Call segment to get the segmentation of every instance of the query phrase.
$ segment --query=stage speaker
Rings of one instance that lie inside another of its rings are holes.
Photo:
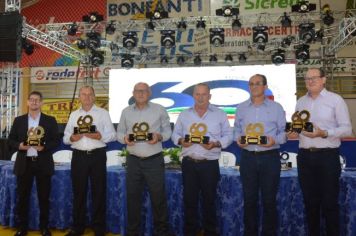
[[[19,12],[15,11],[11,12],[0,13],[0,62],[17,62],[21,59],[22,47],[22,25],[23,19]]]

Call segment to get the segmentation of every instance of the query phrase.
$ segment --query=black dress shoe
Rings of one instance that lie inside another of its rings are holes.
[[[52,236],[52,235],[49,229],[47,228],[43,228],[45,229],[41,229],[41,235],[44,236]]]
[[[77,231],[71,230],[66,234],[64,235],[67,236],[81,236],[81,234],[76,232]]]
[[[27,235],[27,231],[25,230],[18,230],[15,234],[14,236],[26,236]]]

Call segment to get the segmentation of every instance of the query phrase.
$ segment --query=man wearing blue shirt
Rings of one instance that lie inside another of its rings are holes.
[[[277,235],[277,220],[276,195],[278,190],[280,174],[280,161],[279,150],[280,144],[286,143],[286,136],[284,131],[286,123],[285,112],[280,104],[265,97],[265,90],[268,89],[266,76],[260,74],[256,74],[251,77],[249,81],[250,99],[238,105],[236,109],[234,128],[234,137],[239,147],[242,148],[240,166],[241,179],[243,188],[244,204],[244,235],[258,235],[258,205],[259,191],[261,193],[263,209],[262,232],[263,235]],[[256,126],[258,123],[263,126],[264,133],[261,135],[266,137],[266,144],[251,144],[242,141],[241,137],[247,135],[245,131],[247,126]]]
[[[202,205],[204,222],[203,221],[204,235],[208,236],[213,235],[218,235],[216,229],[216,191],[217,185],[220,175],[218,160],[221,152],[221,148],[226,148],[232,141],[233,134],[226,115],[222,110],[210,104],[210,97],[211,99],[210,89],[207,84],[201,83],[195,86],[193,93],[195,102],[194,106],[182,112],[177,119],[172,136],[172,141],[177,145],[181,145],[183,158],[182,163],[182,169],[184,192],[183,190],[185,213],[184,235],[189,236],[195,236],[198,230],[198,201],[200,191],[203,199]],[[210,139],[203,142],[203,137],[195,136],[198,133]],[[190,140],[185,139],[185,135],[192,135]]]

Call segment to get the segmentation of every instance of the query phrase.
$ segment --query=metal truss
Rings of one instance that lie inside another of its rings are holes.
[[[5,3],[5,11],[7,12],[16,11],[20,11],[21,7],[21,0],[6,0]]]
[[[347,45],[352,39],[356,37],[356,16],[352,16],[354,17],[345,18],[339,23],[338,34],[337,36],[333,38],[329,44],[327,46],[325,51],[327,55],[332,55],[334,54],[340,49]]]
[[[26,23],[24,23],[23,26],[22,37],[23,37],[43,46],[54,51],[59,53],[60,54],[71,58],[82,62],[87,62],[88,60],[87,56],[80,51],[59,40],[59,39],[41,31]]]
[[[19,85],[20,69],[18,63],[4,63],[0,65],[0,137],[8,137],[10,131],[13,118],[17,116],[18,110],[18,105],[19,99],[18,95]]]

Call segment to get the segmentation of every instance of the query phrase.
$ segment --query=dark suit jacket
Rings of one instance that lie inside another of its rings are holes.
[[[39,160],[38,161],[39,166],[44,174],[52,175],[54,172],[53,151],[58,147],[60,143],[60,139],[58,131],[58,126],[56,121],[54,117],[46,115],[42,112],[41,115],[39,125],[43,127],[45,131],[44,140],[44,149],[38,153]],[[17,151],[17,155],[14,167],[14,175],[21,175],[25,172],[26,168],[26,156],[27,152],[22,150],[18,149],[21,142],[27,141],[28,121],[28,114],[16,117],[11,128],[9,136],[9,144],[12,149]]]

